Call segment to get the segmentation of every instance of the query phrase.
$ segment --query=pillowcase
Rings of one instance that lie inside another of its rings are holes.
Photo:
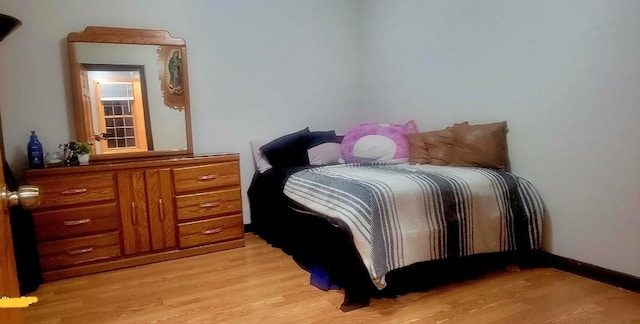
[[[424,149],[426,150],[426,155],[423,151],[422,154],[426,156],[427,163],[435,165],[449,165],[451,161],[452,147],[454,141],[453,138],[453,127],[448,127],[444,129],[426,132],[419,134],[422,140]],[[422,162],[416,161],[413,163],[420,163]],[[417,153],[413,152],[415,156]]]
[[[282,136],[260,147],[260,150],[264,155],[270,164],[274,167],[286,167],[308,165],[309,161],[307,152],[310,132],[308,127],[307,127],[299,131]]]
[[[310,133],[309,143],[309,147],[307,151],[310,166],[311,165],[321,165],[338,163],[342,157],[340,149],[340,143],[342,140],[342,136],[337,136],[334,130],[328,131],[315,131]]]
[[[503,121],[494,123],[472,125],[467,122],[459,123],[441,130],[409,135],[410,153],[410,162],[424,164],[479,167],[507,170],[508,164],[508,157],[506,143],[507,122]]]
[[[323,143],[308,149],[308,156],[310,165],[318,165],[335,164],[340,162],[342,158],[340,143],[335,143],[329,142],[327,143]]]
[[[415,134],[408,134],[410,156],[408,161],[412,164],[430,164],[443,166],[450,165],[453,157],[454,141],[454,129],[460,126],[468,125],[467,120],[461,123],[457,123],[444,129],[431,131]]]
[[[507,121],[493,123],[472,125],[467,124],[457,125],[453,129],[453,136],[454,144],[451,157],[451,165],[458,166],[470,166],[490,168],[505,170],[508,164],[507,157],[507,144],[506,140],[507,126]]]
[[[422,137],[422,133],[413,133],[407,135],[409,146],[409,162],[412,164],[431,164],[431,159],[428,153],[427,147]]]
[[[370,124],[362,124],[352,128],[346,133],[341,145],[342,156],[348,162],[357,162],[369,160],[389,160],[409,157],[409,146],[406,134],[417,133],[416,123],[412,120],[403,125],[378,123]]]
[[[261,173],[263,173],[272,168],[272,166],[266,158],[260,149],[263,145],[267,143],[267,141],[262,139],[257,139],[259,140],[254,140],[250,141],[250,144],[254,161],[255,166],[257,170]]]

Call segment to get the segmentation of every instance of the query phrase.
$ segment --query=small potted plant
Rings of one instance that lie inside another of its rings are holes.
[[[78,160],[81,165],[84,165],[89,163],[89,158],[91,151],[91,144],[90,144],[86,142],[76,142],[75,148],[74,150],[78,157]]]
[[[61,144],[60,147],[64,151],[65,161],[67,165],[75,165],[82,164],[80,165],[88,164],[89,160],[89,155],[91,152],[91,144],[86,142],[81,142],[71,141],[65,144]]]

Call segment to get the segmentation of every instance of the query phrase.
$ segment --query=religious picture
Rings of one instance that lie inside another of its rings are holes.
[[[172,46],[162,46],[158,48],[159,57],[158,58],[161,86],[161,90],[163,95],[165,105],[173,109],[182,110],[185,106],[185,100],[184,96],[185,84],[184,65],[186,64],[183,59],[182,47]]]
[[[176,49],[172,51],[171,59],[169,59],[168,66],[169,77],[168,86],[173,94],[181,95],[183,91],[182,70],[182,60],[180,51]]]

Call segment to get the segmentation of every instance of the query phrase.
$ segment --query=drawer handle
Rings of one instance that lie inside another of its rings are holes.
[[[132,202],[131,205],[131,223],[132,225],[136,225],[137,223],[137,218],[136,207],[135,202]]]
[[[76,255],[88,253],[93,251],[93,248],[91,247],[86,247],[88,248],[83,248],[72,250],[68,250],[67,253],[68,255],[73,256],[71,255]]]
[[[160,197],[158,200],[159,216],[161,222],[164,222],[164,206],[163,201]]]
[[[213,201],[215,202],[202,203],[200,204],[200,208],[208,208],[219,207],[220,205],[220,201]]]
[[[63,224],[65,226],[73,226],[90,223],[92,219],[88,218],[84,218],[86,219],[72,220],[64,221]]]
[[[198,177],[198,181],[204,181],[213,180],[217,179],[217,174],[209,174],[211,175],[206,175]]]
[[[87,189],[83,188],[78,188],[80,189],[75,189],[65,190],[60,193],[60,194],[65,195],[72,195],[79,194],[87,192]]]
[[[224,230],[221,228],[216,228],[212,229],[204,230],[201,232],[203,235],[209,235],[221,233]]]

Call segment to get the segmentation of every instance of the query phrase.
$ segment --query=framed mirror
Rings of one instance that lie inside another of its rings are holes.
[[[89,26],[83,32],[71,33],[67,36],[71,73],[76,141],[94,143],[91,160],[103,160],[188,155],[193,153],[192,145],[186,44],[183,39],[172,37],[167,31],[155,30]]]

